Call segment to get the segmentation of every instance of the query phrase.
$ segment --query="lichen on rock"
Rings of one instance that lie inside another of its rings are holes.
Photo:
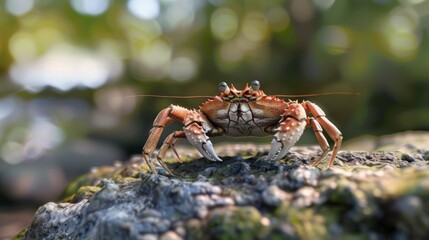
[[[237,145],[231,151],[231,144],[217,149],[224,161],[214,162],[190,156],[185,163],[181,164],[167,160],[176,177],[167,176],[162,169],[157,176],[149,173],[146,165],[137,158],[125,163],[96,169],[70,185],[64,196],[64,201],[57,203],[47,203],[38,209],[30,226],[18,238],[29,239],[280,239],[372,238],[379,239],[423,239],[429,237],[429,168],[428,149],[414,147],[412,151],[340,151],[335,165],[329,169],[312,167],[308,165],[319,152],[317,147],[295,147],[283,160],[275,162],[266,161],[263,157],[268,146],[247,144]]]

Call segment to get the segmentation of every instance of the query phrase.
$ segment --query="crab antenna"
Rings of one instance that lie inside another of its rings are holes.
[[[118,98],[125,98],[142,97],[146,97],[163,98],[170,98],[185,99],[202,98],[213,98],[216,96],[207,96],[199,95],[187,96],[169,95],[159,95],[145,94],[141,94],[143,95],[139,95],[123,96]]]
[[[189,96],[171,95],[161,95],[145,94],[141,94],[143,95],[139,95],[123,96],[117,98],[128,98],[143,97],[164,98],[189,99],[204,98],[215,98],[216,96],[196,95]],[[360,93],[346,92],[327,92],[325,93],[305,94],[296,94],[292,95],[278,94],[279,95],[274,94],[272,95],[279,97],[307,97],[316,96],[337,95],[356,95],[354,96],[360,95]],[[233,84],[231,88],[235,87],[233,86]]]
[[[360,95],[360,93],[348,92],[324,92],[326,93],[322,93],[306,94],[293,94],[289,95],[281,94],[272,94],[279,97],[305,97],[318,96],[335,95],[352,95],[356,96]]]

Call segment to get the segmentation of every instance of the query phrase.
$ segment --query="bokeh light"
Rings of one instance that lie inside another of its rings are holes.
[[[192,78],[196,75],[197,71],[197,67],[195,63],[192,59],[185,57],[179,57],[172,60],[169,71],[170,71],[170,77],[175,80],[182,81],[188,80]]]
[[[120,62],[111,61],[92,52],[68,45],[56,45],[44,55],[34,61],[19,63],[11,67],[10,71],[10,75],[13,81],[21,85],[25,88],[31,91],[39,91],[46,87],[52,87],[62,91],[67,91],[73,88],[78,87],[96,88],[101,86],[111,79],[118,75],[121,67],[117,66]]]
[[[142,19],[152,19],[156,18],[159,14],[160,12],[160,5],[158,1],[159,0],[128,0],[127,7],[130,12],[135,16]]]
[[[109,8],[110,2],[109,0],[96,0],[98,1],[90,0],[71,0],[71,4],[74,10],[76,10],[78,13],[86,15],[97,16],[102,14]]]
[[[390,54],[394,57],[399,60],[408,60],[412,59],[415,55],[419,45],[420,41],[419,37],[416,32],[419,24],[419,20],[418,15],[416,11],[410,8],[404,8],[400,7],[391,11],[389,15],[385,20],[381,28],[381,31],[385,40],[387,44],[387,49]]]
[[[150,71],[152,71],[154,77],[160,78],[164,76],[165,71],[169,65],[171,58],[172,54],[172,50],[170,45],[166,41],[158,39],[144,45],[140,50],[139,55],[139,59],[143,65]],[[157,76],[154,72],[158,72]]]
[[[255,42],[259,42],[264,40],[268,38],[269,32],[269,26],[267,20],[264,15],[258,12],[250,12],[245,15],[243,22],[242,30],[243,36],[244,36],[248,39]]]
[[[345,52],[349,49],[351,38],[349,35],[348,31],[343,27],[335,26],[327,26],[322,29],[321,30],[321,41],[324,46],[329,53],[334,55],[339,54],[341,54]]]
[[[37,55],[38,51],[37,45],[35,40],[31,34],[23,32],[17,32],[10,38],[9,43],[9,49],[12,56],[16,62],[22,62],[34,59]]]
[[[42,118],[34,118],[27,128],[22,127],[20,128],[16,128],[9,132],[7,136],[8,141],[0,148],[0,155],[4,161],[10,164],[16,164],[42,156],[47,150],[57,147],[64,139],[63,133],[59,127],[47,120]]]
[[[238,29],[238,18],[234,11],[230,9],[226,8],[220,8],[215,11],[211,17],[211,23],[210,21],[211,30],[213,34],[214,37],[220,40],[225,41],[230,39],[234,37]]]
[[[314,3],[316,7],[322,10],[328,10],[335,2],[335,0],[313,0]]]
[[[271,26],[272,31],[276,32],[280,32],[285,30],[289,25],[290,23],[290,19],[289,15],[285,9],[281,7],[271,7],[267,12],[267,19],[269,22]]]
[[[5,7],[8,12],[16,16],[21,16],[31,11],[34,5],[34,0],[6,0],[5,3]]]
[[[167,29],[173,30],[180,29],[182,32],[184,28],[188,28],[192,26],[193,22],[195,19],[195,14],[197,6],[194,1],[186,0],[177,0],[173,1],[170,1],[166,7],[165,13],[163,16],[163,21],[165,24]]]

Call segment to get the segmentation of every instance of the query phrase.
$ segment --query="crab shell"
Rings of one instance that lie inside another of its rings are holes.
[[[236,90],[232,84],[230,94],[221,93],[221,95],[206,101],[200,107],[200,111],[216,126],[225,130],[224,135],[233,137],[254,136],[263,136],[272,135],[272,130],[284,116],[285,110],[287,106],[298,119],[305,119],[305,112],[301,105],[296,102],[288,103],[274,96],[268,96],[261,90],[254,91],[253,94],[250,94],[250,89],[246,83],[246,87],[241,91]]]

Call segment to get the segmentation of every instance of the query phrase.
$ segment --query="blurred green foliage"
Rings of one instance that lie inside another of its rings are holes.
[[[204,99],[187,100],[126,97],[141,94],[190,95],[218,95],[217,85],[221,80],[241,88],[248,82],[258,78],[266,94],[296,94],[341,91],[360,92],[360,96],[323,96],[306,98],[319,104],[348,139],[363,134],[380,134],[408,130],[429,130],[429,17],[429,0],[376,0],[354,1],[324,0],[255,0],[239,1],[217,0],[204,1],[192,0],[150,0],[108,1],[75,0],[67,1],[41,0],[1,0],[0,5],[0,85],[0,125],[3,159],[24,158],[64,144],[71,138],[93,138],[120,143],[132,153],[138,153],[158,112],[171,103],[195,109]],[[27,145],[35,137],[51,143]]]

